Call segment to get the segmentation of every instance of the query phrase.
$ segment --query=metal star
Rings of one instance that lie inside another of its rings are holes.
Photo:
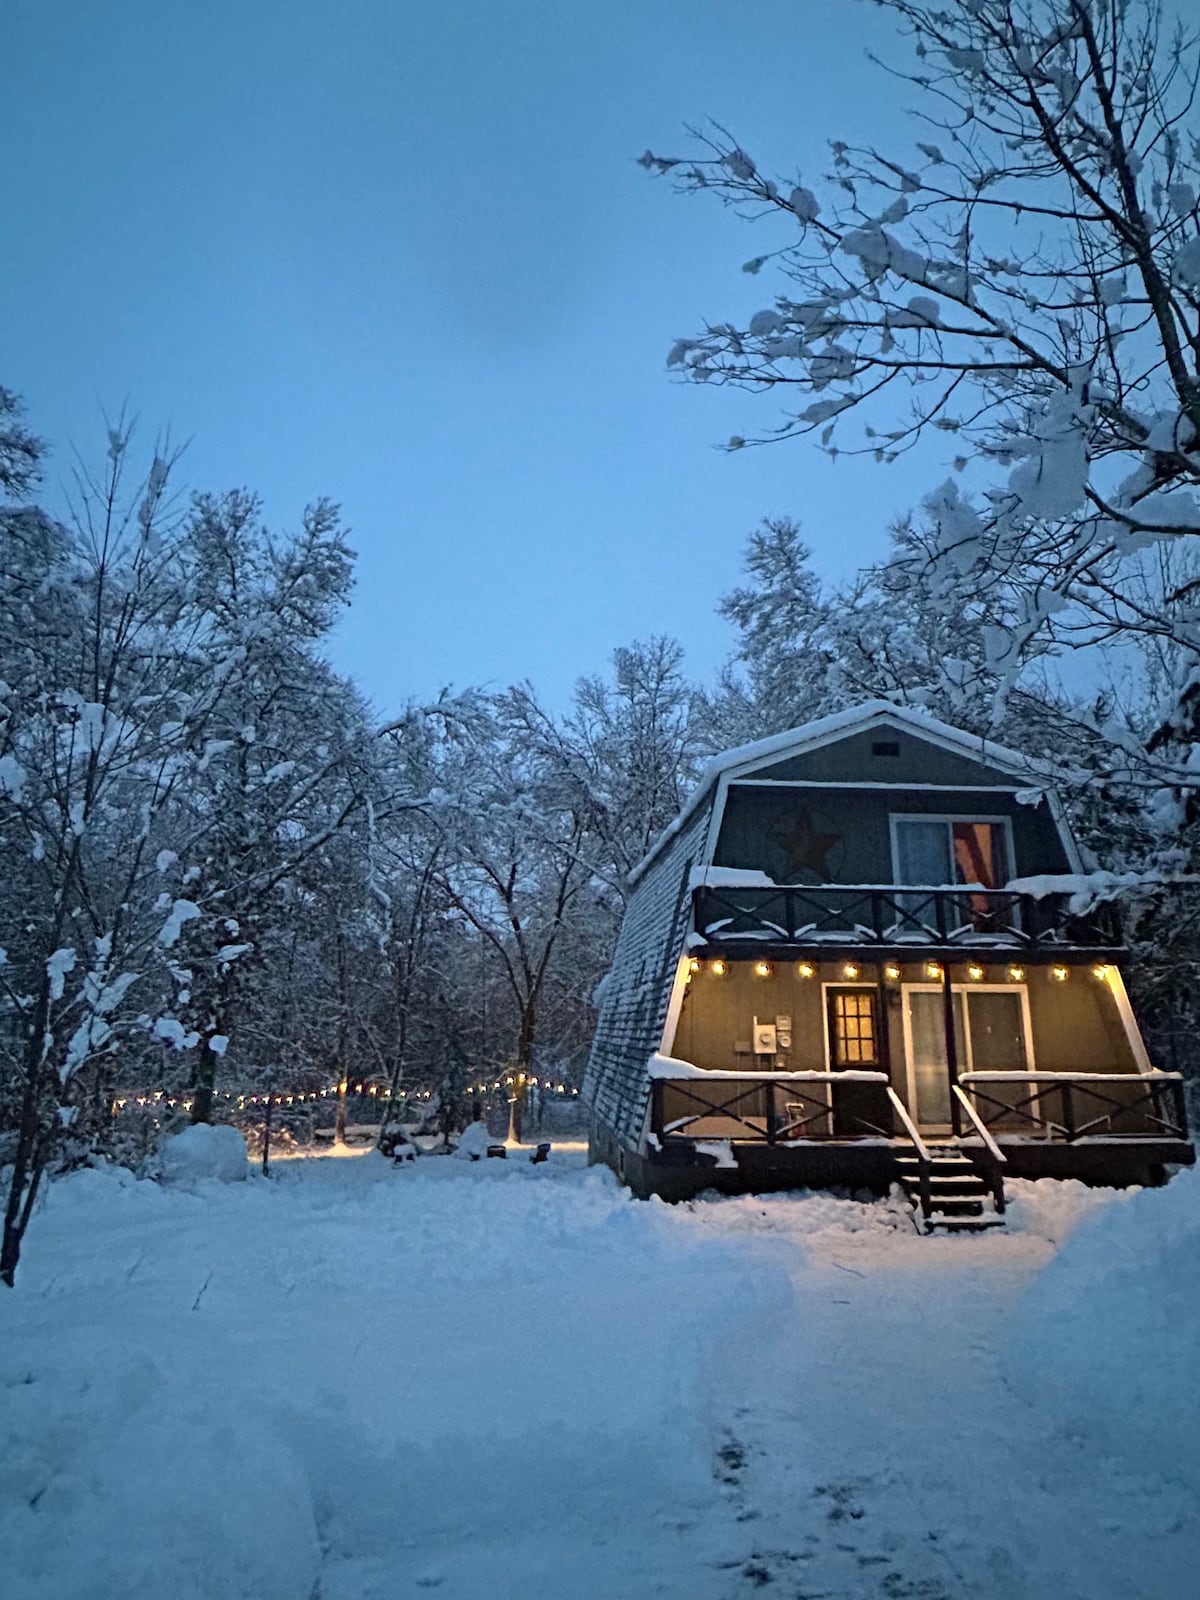
[[[831,850],[841,842],[841,834],[819,832],[807,811],[799,811],[792,820],[779,824],[771,830],[771,836],[778,845],[784,857],[784,870],[783,883],[795,881],[801,872],[807,872],[827,881],[831,875],[827,857]]]

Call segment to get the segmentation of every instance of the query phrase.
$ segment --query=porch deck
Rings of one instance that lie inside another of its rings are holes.
[[[952,1129],[919,1130],[884,1072],[711,1072],[700,1069],[674,1077],[665,1066],[652,1082],[650,1163],[675,1170],[708,1169],[718,1188],[867,1186],[884,1188],[901,1178],[907,1161],[927,1168],[948,1147],[963,1153],[994,1188],[1004,1177],[1069,1177],[1116,1185],[1160,1182],[1167,1165],[1190,1165],[1194,1160],[1180,1073],[968,1073],[952,1086]]]

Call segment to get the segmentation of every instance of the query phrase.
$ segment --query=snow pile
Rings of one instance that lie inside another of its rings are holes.
[[[206,1179],[230,1182],[245,1180],[248,1171],[245,1138],[233,1127],[195,1124],[168,1138],[160,1148],[157,1165],[159,1174],[166,1182],[185,1183]]]
[[[485,1156],[489,1145],[493,1142],[485,1122],[480,1120],[471,1123],[463,1131],[459,1138],[455,1154],[461,1158],[475,1160]]]
[[[1139,1471],[1165,1473],[1200,1492],[1200,1386],[1197,1382],[1197,1328],[1200,1323],[1200,1174],[1187,1171],[1164,1188],[1137,1192],[1099,1210],[1081,1224],[1017,1303],[1008,1336],[1007,1375],[1013,1387],[1063,1433],[1078,1437]]]

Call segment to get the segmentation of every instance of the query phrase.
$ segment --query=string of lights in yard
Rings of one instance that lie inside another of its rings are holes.
[[[247,1094],[231,1091],[218,1092],[216,1098],[236,1103],[236,1109],[269,1104],[276,1108],[314,1103],[339,1097],[339,1087],[335,1086],[312,1092]],[[465,1096],[477,1097],[504,1089],[527,1086],[561,1097],[579,1097],[579,1088],[520,1074],[467,1086],[462,1091]],[[112,1097],[111,1114],[116,1116],[129,1105],[190,1111],[193,1103],[190,1098],[161,1091],[131,1092]],[[348,1097],[387,1098],[388,1085],[363,1081],[347,1083],[345,1091]],[[431,1100],[433,1094],[431,1090],[400,1091],[397,1099]]]

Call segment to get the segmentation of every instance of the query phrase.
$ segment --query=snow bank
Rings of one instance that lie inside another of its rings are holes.
[[[195,1124],[168,1138],[160,1148],[158,1156],[158,1172],[165,1181],[179,1183],[207,1179],[229,1182],[245,1180],[248,1171],[246,1143],[242,1134],[233,1127]]]
[[[792,1302],[781,1272],[717,1237],[696,1237],[684,1213],[632,1200],[605,1169],[585,1169],[582,1149],[553,1162],[424,1160],[402,1176],[377,1152],[281,1162],[275,1182],[174,1187],[93,1170],[55,1184],[32,1224],[16,1292],[0,1297],[0,1530],[5,1592],[29,1600],[306,1600],[384,1600],[429,1589],[463,1600],[486,1594],[570,1593],[573,1600],[610,1600],[614,1592],[692,1596],[695,1564],[717,1559],[727,1520],[710,1470],[716,1434],[708,1396],[729,1351],[745,1341],[746,1318]],[[693,1528],[681,1562],[681,1527]]]
[[[1017,1304],[1007,1338],[1007,1375],[1012,1386],[1061,1432],[1082,1438],[1137,1470],[1178,1478],[1200,1492],[1200,1384],[1196,1383],[1200,1317],[1200,1174],[1193,1171],[1176,1176],[1166,1188],[1137,1192],[1093,1212],[1077,1228]]]

